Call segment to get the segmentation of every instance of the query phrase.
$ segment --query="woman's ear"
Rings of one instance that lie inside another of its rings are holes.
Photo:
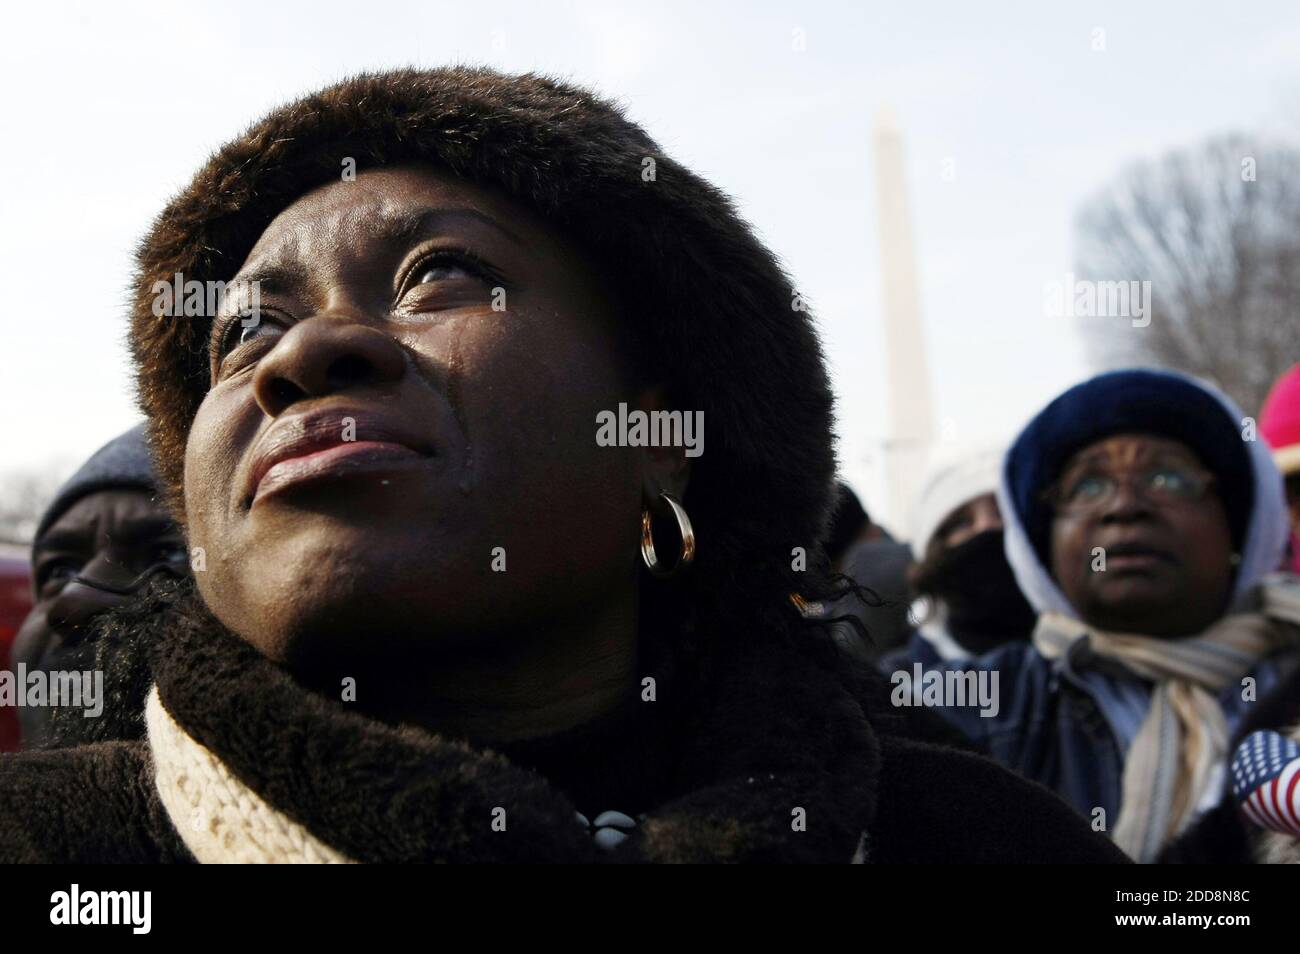
[[[653,504],[665,490],[681,501],[689,484],[691,456],[698,456],[703,451],[703,412],[669,407],[663,386],[655,385],[640,392],[633,405],[633,409],[643,413],[651,434],[658,435],[658,443],[640,446],[636,449],[641,456],[642,494],[647,504]]]

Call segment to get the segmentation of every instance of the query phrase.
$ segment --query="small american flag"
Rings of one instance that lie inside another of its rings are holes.
[[[1232,762],[1233,793],[1244,813],[1258,826],[1300,837],[1300,744],[1275,732],[1260,731],[1252,734],[1236,749]]]

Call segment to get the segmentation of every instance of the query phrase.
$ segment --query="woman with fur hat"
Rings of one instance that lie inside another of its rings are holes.
[[[1047,792],[978,757],[911,741],[896,714],[877,712],[877,682],[837,653],[823,618],[798,608],[840,592],[817,549],[832,494],[831,397],[815,333],[778,266],[718,192],[669,158],[638,128],[589,92],[542,78],[463,69],[364,75],[278,109],[217,153],[159,218],[141,248],[132,344],[162,483],[204,569],[118,614],[109,636],[137,647],[121,696],[145,699],[140,738],[0,761],[0,859],[396,862],[1115,860],[1118,855]],[[701,457],[632,429],[614,447],[597,440],[597,421],[612,414],[701,413],[709,436]],[[175,276],[255,291],[202,318],[157,316],[152,289]],[[71,832],[50,799],[93,805]],[[971,794],[959,807],[945,794],[962,782]]]
[[[1297,619],[1285,581],[1266,579],[1281,554],[1287,530],[1281,478],[1263,443],[1242,438],[1242,415],[1223,394],[1203,382],[1172,372],[1138,369],[1102,374],[1063,393],[1032,420],[1006,454],[999,490],[1008,558],[1038,618],[1031,645],[1005,647],[962,666],[998,673],[1006,705],[991,719],[957,707],[942,710],[1002,762],[1058,791],[1137,860],[1153,861],[1170,841],[1225,797],[1229,737],[1254,703],[1297,665]]]

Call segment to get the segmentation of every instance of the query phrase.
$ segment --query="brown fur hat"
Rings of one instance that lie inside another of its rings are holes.
[[[480,184],[494,187],[535,210],[576,243],[613,285],[647,370],[668,384],[672,407],[705,412],[706,452],[692,462],[692,480],[684,502],[701,540],[694,574],[713,579],[762,567],[796,590],[802,575],[790,573],[791,547],[805,547],[812,561],[833,493],[832,399],[815,330],[808,313],[770,252],[758,242],[725,195],[661,153],[656,143],[612,105],[586,90],[537,75],[509,76],[478,67],[365,73],[276,109],[216,152],[159,216],[138,250],[130,344],[162,488],[178,518],[184,520],[182,473],[187,434],[208,385],[208,317],[155,317],[154,282],[231,280],[269,221],[306,191],[340,179],[345,157],[354,158],[357,170],[414,161],[428,162]],[[654,179],[642,175],[647,159],[654,159]]]

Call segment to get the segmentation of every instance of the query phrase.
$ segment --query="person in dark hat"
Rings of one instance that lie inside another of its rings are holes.
[[[1008,703],[991,719],[955,707],[941,710],[1001,761],[1056,790],[1136,859],[1148,862],[1226,797],[1228,740],[1249,709],[1296,666],[1300,615],[1289,578],[1272,578],[1288,532],[1281,477],[1264,443],[1242,434],[1242,413],[1213,386],[1174,372],[1132,369],[1102,374],[1070,389],[1049,404],[1023,430],[1005,457],[998,491],[1007,555],[1021,588],[1039,615],[1030,644],[1005,647],[956,667],[998,673]]]
[[[131,341],[161,485],[206,567],[125,607],[111,622],[148,661],[142,738],[0,760],[0,860],[593,862],[1114,861],[1122,857],[1049,793],[974,755],[913,741],[894,714],[877,712],[878,678],[838,652],[813,604],[843,592],[819,547],[834,489],[830,391],[814,328],[784,274],[720,193],[666,156],[648,136],[591,92],[544,78],[462,68],[362,75],[276,110],[217,153],[161,215],[141,247]],[[227,289],[217,315],[170,317],[156,297],[176,277]],[[69,821],[59,805],[91,806]]]
[[[138,425],[101,447],[64,483],[40,519],[31,549],[34,606],[15,637],[13,661],[15,671],[24,675],[82,670],[93,655],[87,644],[94,637],[94,626],[104,612],[125,602],[155,570],[164,569],[175,576],[189,571],[182,533],[159,499],[142,425]],[[17,706],[25,748],[49,744],[54,707],[46,704]],[[79,711],[65,721],[71,734],[64,741],[75,740],[82,719]]]

